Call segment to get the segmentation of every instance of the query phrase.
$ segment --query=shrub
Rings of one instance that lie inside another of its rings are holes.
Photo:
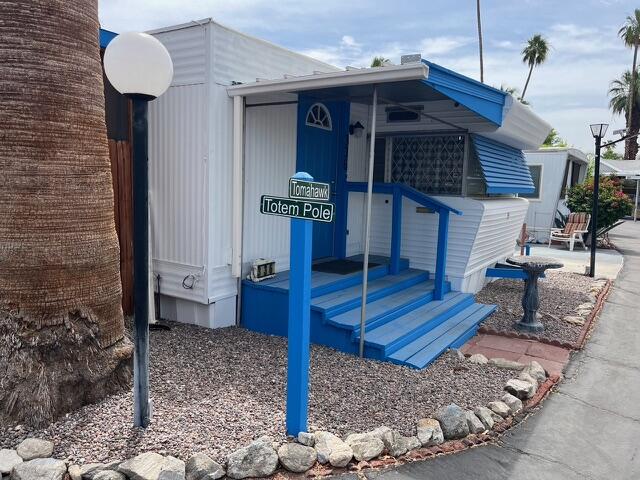
[[[598,228],[609,227],[622,218],[632,213],[633,205],[629,197],[622,192],[620,184],[618,181],[609,177],[601,177],[599,191]],[[567,206],[571,212],[582,212],[591,213],[592,209],[593,189],[593,179],[589,179],[588,181],[581,184],[577,184],[568,191]]]

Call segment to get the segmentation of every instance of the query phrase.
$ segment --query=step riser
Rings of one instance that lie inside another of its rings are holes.
[[[441,324],[445,321],[474,303],[474,299],[473,296],[467,296],[459,302],[430,320],[426,323],[421,325],[402,337],[381,347],[372,345],[370,346],[380,350],[385,357],[392,354],[399,349],[403,347],[417,338],[429,332]]]
[[[390,286],[367,294],[367,304],[385,297],[428,280],[430,275],[426,272],[403,281],[396,283]],[[311,306],[312,310],[319,311],[323,313],[325,319],[327,319],[341,314],[356,308],[360,308],[361,304],[361,298],[356,298],[339,305],[326,309],[319,307]]]

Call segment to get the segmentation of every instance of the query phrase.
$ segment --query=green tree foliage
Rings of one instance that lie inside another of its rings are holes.
[[[624,114],[627,119],[627,133],[630,135],[638,134],[640,130],[640,82],[637,75],[634,77],[629,70],[622,74],[620,78],[612,81],[610,85],[609,94],[609,106],[614,114]],[[625,151],[624,158],[631,159],[635,159],[638,151],[637,137],[631,137],[625,141]],[[632,108],[629,110],[631,98],[633,98]]]
[[[531,78],[532,72],[534,67],[540,65],[546,61],[549,52],[550,46],[545,38],[540,34],[535,34],[527,43],[522,51],[522,61],[528,65],[529,65],[529,72],[522,92],[521,98],[524,99]]]
[[[598,228],[609,227],[622,218],[632,213],[633,205],[631,199],[625,194],[624,194],[618,181],[609,177],[601,177],[599,191]],[[577,184],[569,190],[567,200],[567,206],[571,212],[582,212],[591,213],[592,209],[593,192],[594,186],[593,179],[591,179],[581,184]]]
[[[543,146],[550,147],[567,147],[568,145],[565,139],[561,138],[556,130],[553,127],[543,143]]]
[[[374,57],[371,63],[371,67],[380,67],[385,66],[385,64],[389,62],[389,59],[387,59],[382,56],[377,56],[375,57]]]
[[[615,146],[609,146],[604,148],[604,150],[601,155],[602,159],[609,160],[621,160],[623,159],[623,155],[617,152],[614,147]]]

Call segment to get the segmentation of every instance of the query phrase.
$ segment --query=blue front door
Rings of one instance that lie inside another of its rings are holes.
[[[340,209],[345,193],[343,189],[346,178],[346,165],[348,132],[349,104],[345,102],[320,102],[300,95],[298,106],[297,161],[296,170],[306,172],[313,176],[316,181],[325,182],[331,185],[331,201],[336,204],[336,209]],[[336,223],[313,222],[313,259],[319,259],[336,255],[336,244],[344,239],[336,238],[336,234],[342,235],[340,227],[336,232]],[[336,211],[336,218],[340,218],[341,212]]]

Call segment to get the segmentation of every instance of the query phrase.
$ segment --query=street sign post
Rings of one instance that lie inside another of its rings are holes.
[[[286,431],[290,435],[297,436],[299,432],[307,430],[309,374],[310,317],[312,241],[313,221],[328,222],[333,221],[335,205],[326,201],[331,197],[329,184],[314,181],[308,173],[299,172],[289,179],[289,198],[266,195],[261,196],[260,212],[264,214],[290,217],[290,263],[289,286],[287,390]]]

